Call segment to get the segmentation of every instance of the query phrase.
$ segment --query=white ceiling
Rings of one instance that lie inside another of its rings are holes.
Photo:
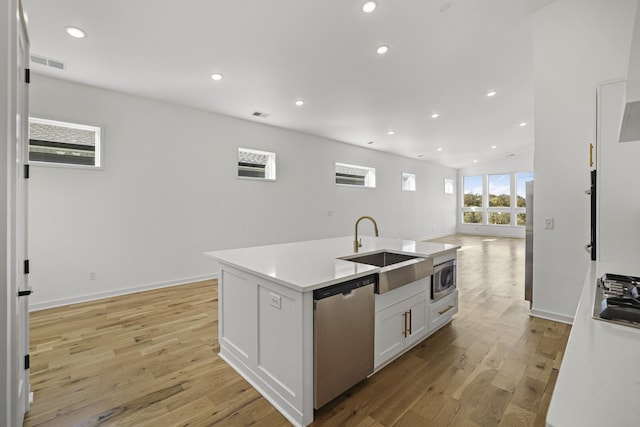
[[[363,0],[24,0],[29,22],[32,53],[65,62],[64,71],[32,63],[33,71],[68,80],[188,106],[406,156],[428,160],[456,168],[463,167],[533,150],[533,79],[531,14],[554,0],[378,0],[376,10],[368,15],[361,11]],[[64,30],[67,26],[78,26],[89,34],[83,39],[70,38]],[[383,43],[391,48],[386,55],[378,55],[375,49]],[[211,73],[222,73],[224,78],[217,82],[210,79]],[[256,110],[270,115],[264,119],[251,117]],[[293,102],[301,97],[306,103],[299,108]],[[488,98],[487,91],[496,90],[498,95]],[[436,120],[430,117],[435,111],[441,114]],[[386,134],[392,128],[396,135]]]

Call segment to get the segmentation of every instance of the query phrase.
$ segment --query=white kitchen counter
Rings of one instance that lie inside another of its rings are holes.
[[[354,255],[353,246],[354,236],[343,237],[290,243],[208,252],[204,254],[213,257],[218,261],[257,275],[293,289],[305,292],[377,272],[381,268],[343,260],[338,258]],[[382,250],[386,250],[433,257],[457,250],[460,246],[448,244],[434,243],[366,236],[361,236],[363,246],[358,250],[359,255]]]
[[[601,321],[592,318],[596,279],[606,273],[640,276],[640,264],[628,264],[592,262],[586,278],[581,296],[546,420],[548,427],[561,427],[614,426],[619,427],[640,425],[640,415],[637,410],[640,399],[640,371],[637,366],[640,356],[640,329]]]

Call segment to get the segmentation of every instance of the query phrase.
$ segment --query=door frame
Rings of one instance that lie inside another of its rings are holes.
[[[24,369],[24,358],[17,346],[19,330],[16,324],[16,316],[18,312],[18,276],[23,274],[22,265],[24,254],[18,254],[18,247],[26,248],[26,236],[17,236],[16,221],[18,214],[26,222],[26,211],[17,205],[18,185],[23,184],[16,180],[22,167],[16,164],[17,151],[25,147],[16,147],[15,141],[19,133],[16,123],[18,89],[15,83],[20,78],[18,70],[18,47],[20,31],[24,31],[25,54],[24,64],[28,64],[28,35],[24,21],[21,0],[7,0],[0,9],[0,21],[9,30],[0,32],[0,99],[7,100],[0,105],[0,164],[6,166],[6,172],[0,174],[0,259],[6,260],[0,271],[0,309],[3,314],[0,318],[0,341],[2,350],[0,353],[0,425],[15,426],[21,425],[28,403],[28,373],[22,396],[26,398],[26,402],[19,403],[17,391],[20,383],[20,370]],[[28,100],[24,99],[25,113]],[[19,246],[16,239],[21,239]]]

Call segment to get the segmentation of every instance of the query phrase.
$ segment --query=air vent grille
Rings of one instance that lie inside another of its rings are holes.
[[[54,68],[61,70],[65,70],[66,66],[64,62],[57,60],[38,55],[32,54],[30,58],[32,63],[38,64]]]

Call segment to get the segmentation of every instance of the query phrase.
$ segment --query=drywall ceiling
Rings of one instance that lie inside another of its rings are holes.
[[[348,143],[459,168],[533,150],[533,75],[531,14],[554,0],[379,0],[373,13],[362,12],[363,0],[108,0],[24,0],[29,22],[32,54],[64,62],[64,70],[35,63],[31,66],[35,72],[77,82],[147,97],[320,136]],[[64,29],[69,26],[79,27],[88,33],[84,39],[71,38]],[[383,44],[390,48],[383,56],[375,52]],[[223,74],[222,80],[213,81],[212,73]],[[254,112],[265,113],[266,117],[253,117]],[[297,99],[305,100],[302,106],[294,105]],[[495,97],[485,96],[495,90]]]

